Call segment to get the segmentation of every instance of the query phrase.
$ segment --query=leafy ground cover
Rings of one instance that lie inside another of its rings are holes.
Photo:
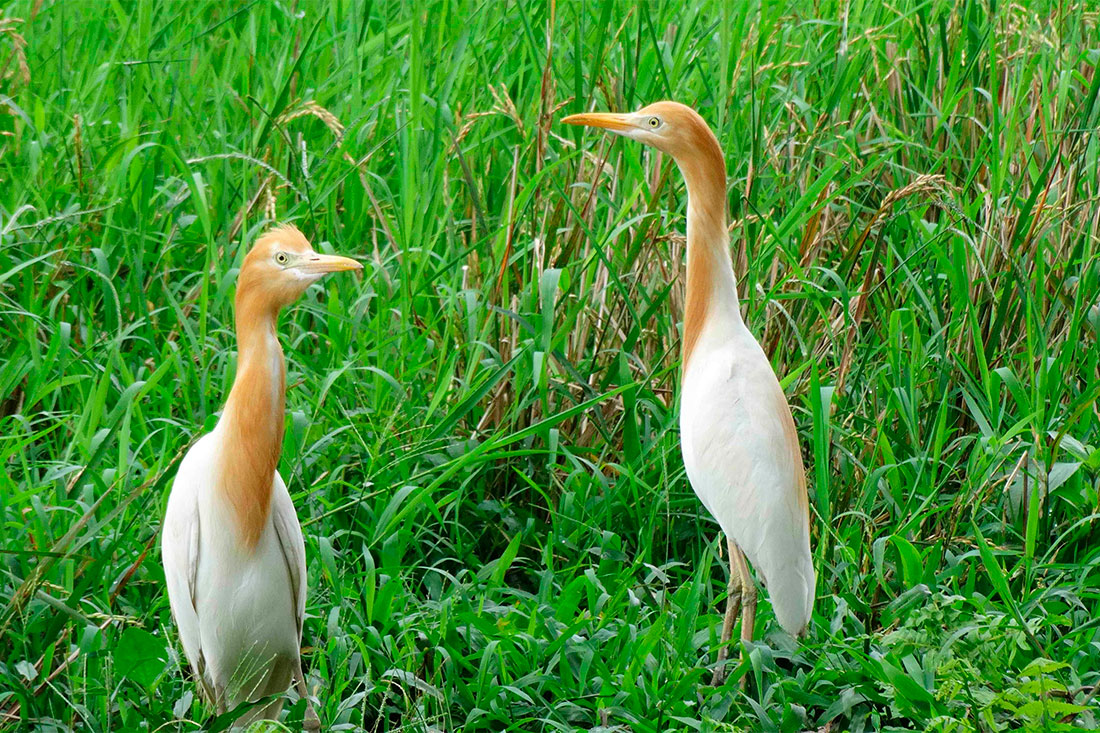
[[[272,220],[295,221],[321,247],[360,255],[364,276],[330,281],[282,318],[290,410],[282,468],[305,528],[310,577],[306,664],[331,730],[405,731],[934,730],[943,732],[1095,728],[1100,655],[1100,364],[1099,17],[1087,4],[920,1],[728,3],[358,1],[141,3],[15,0],[0,13],[0,615],[0,726],[12,730],[220,730],[184,676],[157,555],[159,520],[182,451],[214,422],[233,375],[232,288],[244,249]],[[670,96],[698,106],[727,152],[732,239],[744,311],[784,380],[809,465],[818,598],[809,638],[798,643],[780,632],[764,599],[755,642],[721,688],[709,686],[725,580],[713,523],[689,489],[680,460],[676,420],[684,191],[674,167],[653,153],[555,123],[562,114],[592,109],[628,110]]]

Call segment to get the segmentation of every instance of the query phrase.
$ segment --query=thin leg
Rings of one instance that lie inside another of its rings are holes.
[[[313,706],[309,696],[301,666],[301,661],[299,656],[296,664],[295,673],[295,684],[296,690],[300,697],[306,701],[306,708],[303,720],[303,725],[306,731],[321,731],[321,725],[320,720]]]
[[[727,601],[716,665],[711,682],[712,686],[718,686],[724,681],[726,674],[724,662],[728,655],[728,644],[732,637],[733,626],[740,610],[742,598],[742,588],[743,584],[738,566],[733,560],[735,553],[740,553],[733,540],[727,539],[729,554],[729,581],[727,591]]]
[[[216,715],[221,715],[228,711],[227,698],[227,692],[224,686],[214,683],[210,685],[212,692],[212,701],[214,704]]]
[[[757,589],[751,575],[744,554],[740,549],[734,545],[731,548],[731,563],[737,565],[739,573],[742,579],[742,621],[740,638],[743,644],[753,641],[754,635],[754,630],[757,601]],[[741,686],[744,690],[749,676],[745,675],[741,679]],[[742,656],[744,653],[744,647],[742,647]]]
[[[731,562],[737,564],[739,574],[742,580],[742,601],[743,605],[742,614],[741,641],[750,643],[754,637],[754,628],[757,600],[757,589],[750,573],[744,554],[735,544],[731,543]]]

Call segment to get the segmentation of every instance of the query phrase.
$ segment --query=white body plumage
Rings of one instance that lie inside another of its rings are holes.
[[[744,324],[735,306],[730,310],[716,303],[683,376],[680,421],[683,458],[690,484],[708,511],[715,517],[727,537],[732,537],[765,581],[777,620],[784,629],[798,636],[809,622],[814,598],[815,577],[810,550],[809,526],[806,503],[802,464],[787,403],[767,356]]]
[[[162,553],[171,606],[185,651],[195,675],[211,697],[230,710],[242,702],[286,691],[298,664],[305,600],[306,576],[304,543],[300,525],[284,482],[276,471],[267,521],[254,548],[242,547],[232,514],[214,480],[219,438],[217,430],[199,440],[185,456],[173,485],[165,517]],[[282,701],[275,701],[254,717],[276,717]]]

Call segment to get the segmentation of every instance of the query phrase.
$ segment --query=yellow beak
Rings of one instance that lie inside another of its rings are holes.
[[[626,131],[634,128],[633,124],[626,115],[610,113],[584,113],[567,116],[560,121],[566,124],[579,125],[602,128],[614,131]]]
[[[304,259],[297,265],[298,269],[308,274],[323,274],[342,271],[361,270],[363,266],[358,262],[350,258],[334,255],[313,254]]]

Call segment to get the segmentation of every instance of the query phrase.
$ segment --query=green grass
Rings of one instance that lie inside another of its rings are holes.
[[[559,2],[555,18],[543,3],[433,0],[223,4],[14,0],[0,15],[0,641],[0,727],[12,730],[218,730],[183,671],[158,556],[159,523],[181,452],[215,421],[236,365],[231,306],[236,266],[269,217],[295,222],[322,248],[361,257],[365,275],[326,280],[280,321],[288,362],[288,428],[281,466],[305,529],[310,581],[305,660],[323,721],[335,731],[1054,730],[1095,727],[1100,663],[1100,126],[1100,17],[1079,3],[881,2]],[[798,644],[779,630],[763,594],[756,642],[722,687],[709,687],[726,575],[715,555],[715,526],[685,482],[676,417],[685,192],[673,166],[641,147],[557,124],[560,115],[592,108],[626,110],[668,96],[693,104],[715,126],[728,158],[734,254],[746,318],[775,363],[793,408],[809,471],[818,598],[809,638]]]

